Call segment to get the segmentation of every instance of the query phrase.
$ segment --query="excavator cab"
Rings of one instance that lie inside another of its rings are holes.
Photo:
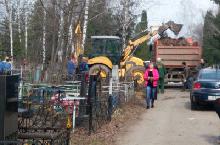
[[[119,63],[122,49],[122,45],[121,40],[119,37],[115,36],[93,36],[91,37],[92,45],[92,53],[90,53],[90,57],[104,56],[110,59],[113,65],[118,65]]]

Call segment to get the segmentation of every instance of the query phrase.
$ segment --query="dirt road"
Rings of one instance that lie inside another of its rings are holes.
[[[155,108],[150,110],[146,110],[146,111],[137,122],[132,124],[126,129],[122,130],[122,135],[118,137],[116,145],[219,145],[220,133],[220,121],[217,115],[214,111],[207,110],[199,111],[190,111],[189,93],[185,92],[181,92],[176,90],[168,90],[164,95],[160,95]]]

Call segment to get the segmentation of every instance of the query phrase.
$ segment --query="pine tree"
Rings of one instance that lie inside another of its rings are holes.
[[[215,16],[209,11],[207,13],[205,17],[204,28],[203,45],[203,57],[207,60],[209,64],[218,63],[220,62],[220,12]]]
[[[141,44],[137,49],[135,53],[135,57],[136,56],[142,59],[143,60],[149,60],[151,55],[149,54],[151,54],[149,48],[147,44],[147,42],[144,42],[146,43]],[[139,22],[136,26],[135,31],[136,35],[140,33],[141,32],[142,32],[148,28],[148,24],[147,13],[146,11],[142,11],[141,22]]]
[[[147,29],[148,27],[147,12],[144,10],[142,11],[141,22],[138,23],[135,29],[135,33],[139,33]]]

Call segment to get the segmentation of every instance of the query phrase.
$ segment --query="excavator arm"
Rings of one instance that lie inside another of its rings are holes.
[[[165,31],[169,29],[174,32],[175,35],[178,35],[182,27],[182,24],[177,24],[172,21],[169,21],[161,26],[156,30],[146,30],[142,32],[128,42],[128,46],[123,50],[122,55],[121,62],[123,62],[125,63],[134,52],[139,45],[149,40],[153,37],[157,35],[158,35],[162,36],[164,32]]]

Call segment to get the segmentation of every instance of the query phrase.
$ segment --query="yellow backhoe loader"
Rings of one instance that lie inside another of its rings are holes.
[[[92,53],[91,51],[88,57],[89,57],[88,63],[90,68],[89,72],[90,74],[94,74],[100,72],[101,77],[106,77],[111,74],[113,66],[114,65],[118,65],[119,67],[119,77],[122,78],[131,78],[137,81],[138,86],[143,86],[144,83],[143,74],[145,70],[144,63],[142,59],[133,56],[133,54],[139,45],[151,39],[154,39],[154,37],[158,37],[164,33],[167,29],[169,29],[175,33],[177,35],[180,31],[183,25],[179,24],[175,24],[173,21],[169,21],[169,22],[162,25],[163,26],[157,27],[155,30],[155,27],[151,27],[151,28],[141,33],[131,40],[130,39],[126,48],[122,49],[122,45],[121,40],[119,37],[115,36],[93,36],[91,37],[92,47]]]

